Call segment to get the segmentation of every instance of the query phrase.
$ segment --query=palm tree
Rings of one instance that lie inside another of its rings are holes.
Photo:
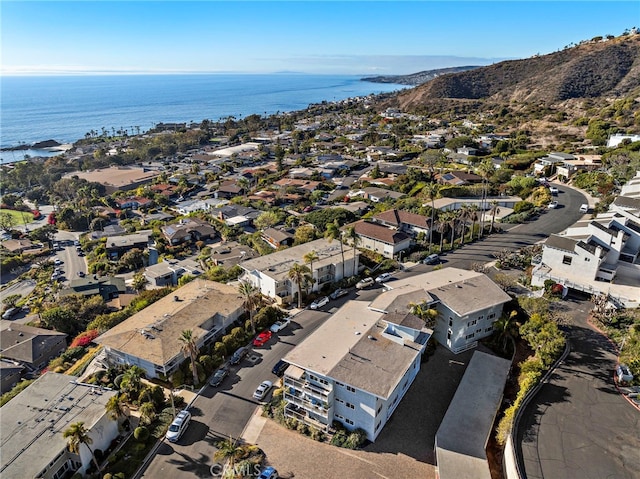
[[[198,376],[196,365],[196,360],[198,353],[198,348],[196,344],[196,338],[195,338],[192,330],[188,329],[182,331],[179,341],[183,343],[182,348],[183,353],[190,358],[191,365],[193,377],[193,381],[194,387],[199,383]]]
[[[72,423],[63,433],[63,437],[68,440],[68,447],[71,452],[80,455],[80,450],[82,445],[85,445],[91,454],[92,459],[97,470],[99,473],[101,471],[100,466],[97,461],[93,451],[90,446],[93,442],[87,430],[84,426],[84,422],[80,421],[81,422]]]
[[[292,282],[296,283],[298,290],[298,308],[302,308],[302,285],[306,278],[310,277],[310,271],[308,267],[304,265],[298,263],[294,263],[288,273],[288,277]]]
[[[460,222],[462,228],[461,237],[461,245],[465,245],[465,236],[466,232],[467,222],[470,218],[471,214],[469,205],[463,205],[458,211],[458,218]]]
[[[331,242],[335,239],[339,239],[342,261],[342,273],[341,278],[344,278],[344,272],[345,262],[343,245],[342,236],[337,219],[332,223],[328,223],[326,227],[325,235],[324,235],[327,240]]]
[[[484,235],[484,221],[486,209],[486,201],[488,194],[488,182],[489,178],[493,175],[495,171],[495,167],[492,162],[491,159],[487,158],[481,162],[481,163],[478,167],[478,171],[483,179],[482,201],[481,208],[481,231],[480,236]]]
[[[353,276],[357,275],[357,252],[356,254],[357,245],[360,241],[360,238],[354,226],[349,226],[345,231],[344,237],[348,240],[352,242],[353,252],[354,257],[353,260],[354,265],[353,266]]]
[[[117,394],[111,397],[106,404],[105,408],[110,417],[114,420],[118,420],[128,414],[128,408],[125,401],[123,400],[122,396]]]
[[[250,323],[251,321],[252,334],[255,334],[256,330],[254,320],[254,314],[256,310],[261,302],[261,293],[254,285],[246,281],[240,281],[238,288],[238,290],[244,301],[242,306],[249,315]]]
[[[434,226],[435,222],[435,206],[434,201],[438,194],[441,186],[436,183],[430,183],[425,186],[422,191],[424,192],[431,201],[431,220],[429,234],[429,252],[431,252],[433,233]]]
[[[447,211],[446,217],[447,225],[451,232],[451,239],[450,250],[454,250],[454,245],[456,226],[458,215],[457,210]]]
[[[492,216],[491,215],[490,234],[493,230],[495,221],[495,216],[500,213],[500,210],[498,206],[498,202],[495,200],[491,202],[491,207],[489,211]]]
[[[425,322],[425,326],[431,328],[433,327],[437,318],[438,313],[437,309],[429,308],[427,304],[423,302],[418,304],[410,304],[411,310],[411,314],[419,317]]]
[[[444,212],[440,212],[436,220],[435,226],[438,232],[440,237],[439,252],[442,253],[443,251],[444,238],[444,234],[446,230],[448,222],[447,216],[448,212],[446,211]]]
[[[238,439],[234,440],[230,436],[229,439],[223,440],[216,443],[217,450],[214,454],[214,459],[217,461],[222,461],[227,460],[230,462],[228,469],[233,471],[235,462],[237,460],[241,458],[245,451],[244,446],[238,444]]]
[[[313,289],[313,285],[315,282],[313,278],[314,275],[313,262],[319,260],[319,256],[315,250],[312,250],[303,256],[303,257],[305,264],[309,264],[310,266],[310,272],[312,279],[311,281],[312,285],[312,291]]]
[[[141,379],[144,375],[144,370],[138,366],[134,365],[127,369],[123,375],[122,380],[120,384],[121,391],[125,393],[129,399],[136,399],[141,387]]]
[[[475,225],[478,220],[478,214],[477,212],[478,208],[476,205],[472,205],[471,207],[470,205],[470,218],[472,221],[471,235],[471,239],[473,242],[473,237],[475,230]]]

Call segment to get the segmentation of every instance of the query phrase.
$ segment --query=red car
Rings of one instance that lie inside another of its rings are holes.
[[[260,333],[259,333],[257,337],[253,340],[253,345],[259,347],[264,345],[272,336],[272,332],[270,330],[266,330]]]

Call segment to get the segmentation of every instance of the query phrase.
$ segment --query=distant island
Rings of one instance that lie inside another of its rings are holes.
[[[362,81],[365,81],[377,83],[388,83],[409,85],[416,86],[424,83],[440,76],[447,74],[457,73],[474,69],[479,68],[479,66],[460,66],[458,67],[453,67],[431,70],[424,71],[406,75],[394,75],[380,76],[361,78]]]
[[[37,142],[30,145],[23,144],[18,146],[6,148],[1,148],[0,151],[16,151],[34,149],[39,149],[52,148],[62,146],[62,144],[52,139],[43,141]]]

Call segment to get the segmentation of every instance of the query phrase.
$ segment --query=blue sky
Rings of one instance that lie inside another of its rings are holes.
[[[633,27],[640,27],[640,3],[636,0],[620,1],[467,1],[325,1],[138,1],[56,1],[2,0],[0,7],[1,74],[19,73],[202,72],[241,72],[254,73],[288,71],[335,74],[402,74],[451,66],[491,64],[498,61],[554,52],[574,43],[609,34],[617,36]]]

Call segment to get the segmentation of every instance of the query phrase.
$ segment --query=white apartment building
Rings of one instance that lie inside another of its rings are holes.
[[[79,455],[69,451],[63,433],[72,423],[83,422],[92,441],[91,449],[106,451],[112,440],[118,436],[118,423],[110,417],[106,410],[107,401],[119,392],[96,386],[76,382],[74,377],[59,373],[47,372],[2,407],[0,434],[0,476],[4,478],[27,478],[58,479],[71,476],[76,471],[82,474],[91,466],[92,458],[91,453],[85,445],[80,446]]]
[[[443,268],[443,269],[399,280],[384,283],[384,288],[389,291],[380,295],[369,305],[372,309],[389,313],[406,309],[409,303],[424,305],[438,312],[433,330],[433,338],[456,354],[476,346],[478,341],[493,334],[493,323],[500,318],[504,305],[512,298],[484,274],[456,268]]]
[[[350,300],[310,336],[283,358],[290,364],[285,373],[283,379],[284,386],[285,416],[295,418],[321,430],[328,430],[334,421],[338,421],[351,430],[360,428],[365,431],[369,440],[374,441],[395,410],[420,369],[420,361],[430,335],[422,320],[408,313],[390,318],[369,308],[365,302]]]
[[[292,282],[288,277],[289,272],[295,263],[305,265],[304,255],[313,251],[317,254],[318,260],[314,261],[312,274],[314,281],[313,285],[308,286],[310,291],[319,291],[325,284],[339,281],[352,276],[358,271],[358,262],[359,256],[356,250],[354,261],[354,249],[347,245],[342,245],[342,250],[339,240],[330,241],[324,239],[320,239],[282,250],[239,263],[244,272],[240,280],[249,282],[259,289],[263,295],[275,299],[280,302],[291,302],[298,293],[298,285]],[[309,268],[312,264],[306,264]],[[306,289],[303,284],[302,289]]]
[[[475,346],[478,339],[491,335],[493,322],[500,316],[503,304],[511,299],[484,274],[453,268],[448,268],[385,284],[385,291],[369,304],[361,301],[348,301],[319,328],[283,358],[290,364],[284,375],[285,416],[297,419],[320,429],[327,430],[335,420],[352,430],[360,428],[366,431],[368,440],[374,441],[395,410],[420,370],[420,361],[428,340],[432,335],[451,350],[460,351]],[[426,304],[439,312],[439,318],[433,331],[425,326],[425,321],[412,314],[413,306]]]
[[[637,308],[640,303],[640,192],[634,193],[640,174],[622,192],[633,196],[618,196],[610,206],[608,212],[600,214],[594,219],[582,219],[560,234],[550,236],[543,244],[541,261],[532,271],[532,285],[543,286],[545,281],[550,279],[574,289],[594,294],[607,294],[620,306]]]

